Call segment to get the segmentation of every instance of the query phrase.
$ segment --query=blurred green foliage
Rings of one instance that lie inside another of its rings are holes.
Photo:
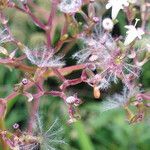
[[[70,126],[66,124],[68,117],[67,113],[67,109],[65,105],[61,99],[55,97],[47,96],[42,97],[40,104],[40,112],[44,119],[44,124],[45,128],[49,126],[50,123],[58,117],[60,119],[65,131],[64,135],[65,139],[68,144],[61,146],[60,150],[150,150],[150,121],[147,116],[147,120],[141,123],[133,125],[129,125],[125,120],[125,113],[121,110],[114,110],[107,112],[103,114],[100,113],[100,101],[95,100],[92,95],[92,89],[86,85],[82,84],[70,89],[73,91],[78,91],[80,96],[84,101],[83,105],[80,106],[80,111],[82,118],[82,120]],[[11,10],[7,10],[6,12],[8,16],[10,26],[14,36],[29,46],[33,47],[42,44],[45,39],[43,31],[40,30],[32,23],[30,18],[25,15],[21,13],[15,12]],[[8,106],[8,111],[5,122],[8,130],[12,131],[12,125],[15,123],[19,123],[23,131],[24,129],[25,131],[29,116],[30,105],[23,96],[19,96],[11,101]],[[4,97],[8,95],[13,89],[13,85],[21,81],[23,75],[20,71],[6,67],[0,65],[0,97]],[[139,80],[144,85],[145,89],[150,88],[150,62],[143,66],[143,71]],[[50,89],[56,88],[55,87],[61,83],[55,79],[50,78],[45,82],[45,86]],[[71,54],[75,51],[80,47],[79,43],[76,44],[68,55],[67,64],[71,64],[75,62],[70,58]],[[123,15],[117,18],[122,19],[119,24],[121,32],[124,36],[125,31],[122,27],[125,22]],[[48,5],[44,2],[39,0],[39,4],[46,9]],[[55,41],[59,38],[57,30],[54,40]],[[75,73],[68,78],[73,78],[79,73]],[[105,90],[102,94],[106,95]],[[119,88],[120,91],[120,85]]]

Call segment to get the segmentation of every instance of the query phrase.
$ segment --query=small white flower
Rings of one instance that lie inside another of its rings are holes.
[[[70,96],[66,98],[66,102],[69,104],[71,104],[75,103],[76,99],[74,96]]]
[[[103,28],[106,30],[111,31],[112,30],[114,25],[112,20],[109,18],[105,18],[102,23]]]
[[[135,27],[138,21],[138,19],[136,19],[136,21],[135,25],[128,25],[124,27],[128,29],[127,33],[126,31],[127,34],[124,44],[125,45],[127,46],[128,45],[131,43],[137,38],[141,39],[143,34],[144,34],[144,31],[140,28],[135,29],[137,28]]]
[[[44,46],[42,47],[37,48],[30,50],[29,48],[25,47],[24,51],[27,57],[31,62],[33,64],[37,65],[37,66],[42,68],[49,67],[61,67],[65,64],[63,63],[65,62],[61,61],[62,57],[55,57],[54,54],[53,49],[48,49]]]
[[[106,9],[110,9],[112,6],[112,15],[111,13],[113,21],[115,19],[116,19],[117,16],[120,10],[124,8],[124,6],[128,6],[129,4],[128,0],[109,0],[106,6]]]
[[[75,13],[80,10],[80,9],[82,5],[82,0],[62,0],[62,1],[58,6],[58,7],[60,10],[61,11],[68,14],[68,13],[71,14]]]

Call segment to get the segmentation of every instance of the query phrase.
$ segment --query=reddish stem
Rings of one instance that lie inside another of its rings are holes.
[[[47,44],[48,49],[49,48],[51,47],[51,32],[52,28],[53,20],[56,14],[57,6],[57,4],[60,2],[57,0],[52,0],[51,5],[52,5],[50,13],[48,20],[48,21],[46,29]]]
[[[39,108],[40,102],[40,97],[43,96],[39,93],[41,93],[41,90],[38,88],[37,89],[37,93],[40,95],[38,97],[34,97],[34,100],[32,108],[29,122],[28,131],[30,133],[32,133],[33,128],[33,124],[35,121],[37,113]],[[42,77],[38,83],[37,82],[38,87],[43,87],[41,86],[43,85],[43,81]],[[44,88],[40,88],[42,89]]]

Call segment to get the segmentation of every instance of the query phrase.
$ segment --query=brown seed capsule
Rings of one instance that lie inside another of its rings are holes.
[[[98,87],[94,87],[93,90],[93,94],[96,99],[99,99],[101,95],[100,91]]]

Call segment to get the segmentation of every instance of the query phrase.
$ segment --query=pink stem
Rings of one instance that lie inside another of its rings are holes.
[[[36,117],[39,107],[40,101],[40,97],[43,95],[39,93],[42,91],[38,88],[37,87],[37,92],[39,96],[38,97],[34,97],[33,107],[32,108],[29,122],[28,131],[30,133],[32,133],[33,128],[33,124],[35,121]],[[43,82],[43,79],[39,79],[41,80],[37,83],[38,85],[38,87],[42,87]],[[40,88],[42,89],[44,88]]]
[[[150,94],[140,94],[141,97],[145,100],[150,100]]]
[[[58,76],[60,80],[64,82],[66,79],[65,78],[60,72],[57,68],[53,68],[53,72]]]
[[[32,19],[35,24],[39,27],[44,30],[46,29],[45,25],[32,13],[27,5],[24,5],[24,9],[20,8],[20,7],[13,3],[12,3],[8,6],[11,8],[15,8],[20,11],[29,15]]]
[[[57,0],[52,0],[52,5],[50,13],[48,20],[46,32],[47,42],[47,47],[50,48],[51,46],[51,32],[52,28],[53,20],[56,14],[57,6],[57,4],[60,2]]]
[[[24,5],[25,11],[32,19],[36,25],[40,27],[41,29],[45,30],[46,28],[44,24],[36,17],[35,16],[30,10],[28,6],[26,5]]]

